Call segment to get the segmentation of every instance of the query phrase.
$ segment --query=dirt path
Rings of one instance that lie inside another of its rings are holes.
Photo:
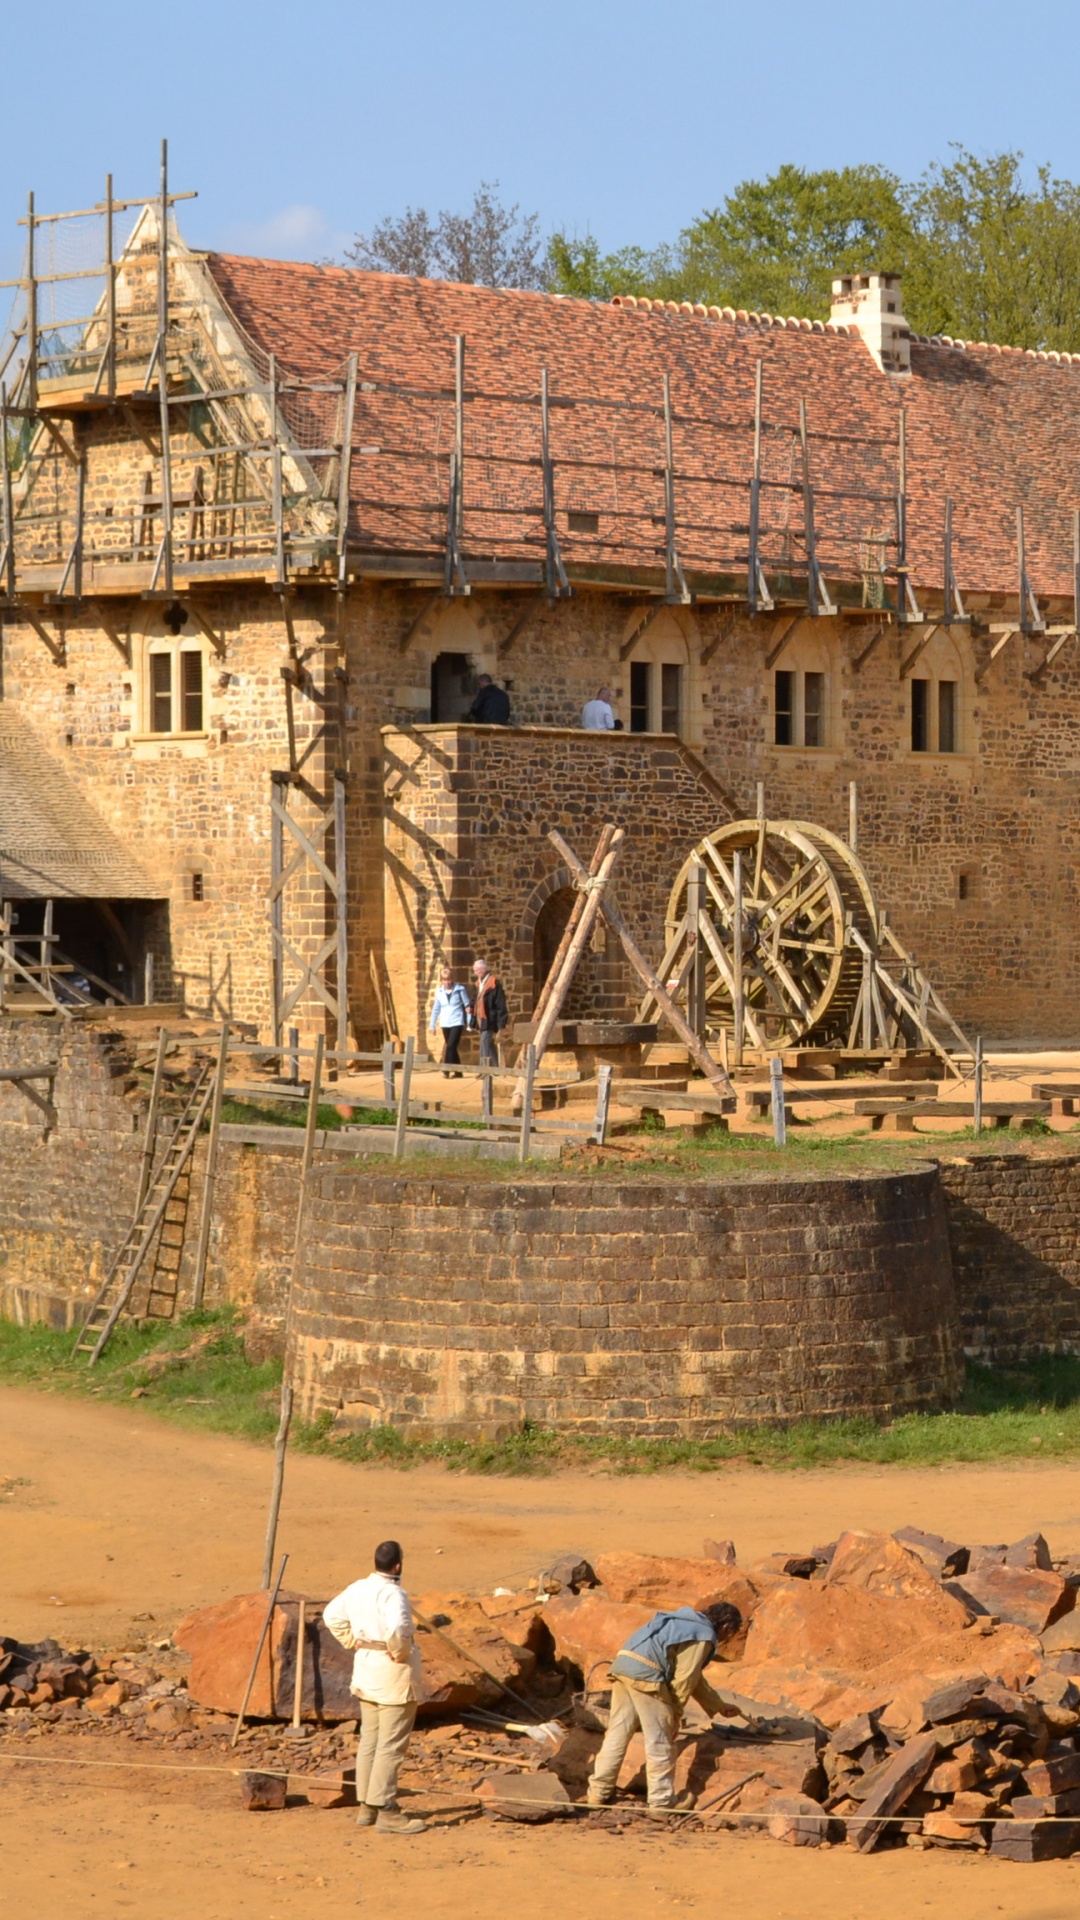
[[[20,1843],[5,1850],[2,1910],[39,1919],[242,1920],[334,1920],[391,1903],[404,1914],[427,1910],[445,1920],[539,1920],[568,1907],[595,1920],[645,1920],[699,1909],[735,1920],[889,1920],[917,1912],[932,1920],[978,1920],[997,1912],[1021,1920],[1071,1920],[1080,1899],[1080,1862],[1025,1869],[938,1852],[857,1860],[845,1850],[807,1854],[753,1838],[679,1842],[646,1828],[637,1836],[471,1824],[408,1844],[358,1834],[348,1814],[299,1809],[277,1818],[241,1814],[230,1778],[49,1768],[0,1758],[5,1827]],[[373,1540],[392,1532],[406,1541],[412,1589],[509,1584],[564,1546],[698,1552],[705,1534],[734,1537],[742,1557],[827,1540],[843,1525],[896,1526],[909,1520],[966,1538],[1012,1539],[1040,1525],[1054,1547],[1080,1546],[1080,1475],[1072,1468],[851,1469],[785,1474],[754,1470],[634,1479],[579,1474],[533,1480],[472,1480],[425,1468],[407,1474],[291,1458],[279,1541],[291,1554],[289,1580],[315,1593],[331,1591],[364,1568]],[[187,1608],[258,1584],[270,1455],[243,1443],[176,1431],[143,1413],[6,1390],[0,1393],[0,1479],[18,1482],[0,1501],[0,1631],[102,1646],[165,1634]],[[31,1748],[4,1736],[0,1756]]]

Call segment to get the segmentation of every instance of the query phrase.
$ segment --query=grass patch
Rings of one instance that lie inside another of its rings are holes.
[[[671,1471],[712,1472],[733,1465],[791,1469],[860,1463],[921,1467],[967,1462],[1072,1458],[1080,1454],[1080,1358],[1047,1355],[1019,1368],[993,1370],[970,1364],[962,1398],[948,1413],[906,1415],[882,1424],[858,1418],[736,1431],[701,1440],[572,1435],[530,1425],[493,1440],[417,1439],[386,1426],[347,1436],[332,1434],[328,1415],[309,1425],[294,1425],[293,1445],[305,1452],[357,1463],[399,1467],[438,1463],[454,1471],[515,1476],[593,1469],[625,1474]],[[278,1361],[251,1362],[244,1354],[241,1325],[231,1309],[188,1314],[169,1327],[121,1325],[96,1368],[71,1356],[72,1333],[0,1322],[0,1382],[123,1404],[131,1403],[178,1424],[268,1443],[276,1430],[281,1367]],[[158,1356],[183,1356],[163,1369],[157,1369]]]
[[[24,1327],[0,1320],[0,1381],[57,1393],[69,1393],[115,1403],[135,1403],[178,1424],[263,1441],[272,1438],[277,1426],[281,1362],[252,1363],[244,1354],[241,1325],[233,1309],[188,1313],[167,1326],[120,1323],[99,1362],[91,1368],[85,1353],[73,1358],[74,1333],[39,1325]],[[180,1355],[193,1348],[192,1358],[179,1360],[160,1371],[145,1364],[162,1356]]]

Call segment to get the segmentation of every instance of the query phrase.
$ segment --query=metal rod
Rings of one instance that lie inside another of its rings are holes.
[[[192,1306],[195,1311],[201,1309],[205,1288],[205,1278],[212,1217],[220,1134],[221,1116],[229,1037],[229,1027],[226,1021],[221,1028],[215,1074],[214,1093],[210,1111],[210,1126],[205,1167],[200,1226],[193,1283]]]
[[[784,1082],[782,1060],[778,1054],[774,1054],[770,1061],[771,1106],[773,1120],[774,1142],[777,1148],[784,1148],[787,1139]]]
[[[238,1741],[255,1681],[265,1642],[272,1620],[289,1555],[285,1553],[282,1558],[269,1602],[258,1644],[230,1745],[235,1746]],[[264,1567],[262,1586],[265,1590],[270,1586],[271,1567]],[[291,1414],[291,1389],[283,1389],[283,1403],[288,1392]],[[271,1655],[271,1692],[272,1688],[272,1659]]]
[[[732,925],[733,947],[732,977],[733,989],[733,1065],[738,1068],[743,1065],[744,1019],[743,945],[744,938],[743,921],[743,857],[741,849],[735,849],[733,856],[733,904]]]

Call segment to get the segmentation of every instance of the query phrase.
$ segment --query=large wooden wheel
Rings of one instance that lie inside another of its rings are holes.
[[[874,952],[878,949],[879,915],[866,873],[848,845],[826,829],[808,822],[743,820],[729,824],[700,842],[685,862],[672,888],[667,917],[667,945],[673,949],[699,895],[703,974],[703,1011],[706,1032],[717,1038],[721,1029],[733,1030],[734,854],[742,853],[743,978],[745,1038],[749,1046],[774,1049],[812,1040],[818,1044],[847,1044],[862,978],[862,953],[845,935],[851,923]]]

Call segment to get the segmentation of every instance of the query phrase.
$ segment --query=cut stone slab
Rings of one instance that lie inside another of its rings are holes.
[[[848,1832],[860,1852],[869,1852],[886,1833],[888,1817],[898,1814],[910,1796],[923,1782],[935,1764],[939,1745],[933,1733],[923,1733],[906,1743],[885,1767],[873,1791],[864,1802],[861,1817],[848,1823]]]
[[[354,1768],[350,1766],[331,1772],[304,1778],[299,1783],[310,1804],[323,1809],[332,1809],[357,1806]]]
[[[250,1811],[276,1811],[285,1809],[286,1801],[287,1779],[285,1775],[256,1771],[246,1771],[240,1775],[241,1802],[244,1808]]]
[[[938,1580],[915,1552],[900,1543],[893,1535],[866,1531],[851,1531],[842,1535],[823,1581],[826,1587],[847,1587],[895,1600],[918,1601],[935,1612],[939,1619],[957,1627],[965,1625],[970,1615],[960,1602],[950,1608]]]
[[[1004,1565],[1031,1570],[1052,1571],[1053,1565],[1048,1544],[1041,1533],[1035,1532],[1006,1548]]]
[[[991,1856],[1025,1862],[1032,1862],[1070,1857],[1080,1849],[1080,1821],[1037,1821],[1032,1823],[1008,1819],[992,1823],[989,1849]]]
[[[494,1817],[532,1824],[549,1820],[569,1811],[571,1803],[562,1781],[552,1772],[520,1774],[506,1770],[490,1774],[481,1781],[476,1789],[476,1795],[487,1813]]]
[[[1080,1609],[1074,1606],[1051,1622],[1039,1635],[1043,1650],[1048,1655],[1066,1651],[1080,1651]]]
[[[763,1811],[767,1815],[766,1828],[771,1837],[791,1845],[818,1847],[828,1839],[830,1822],[828,1815],[820,1805],[807,1796],[799,1794],[774,1795],[765,1804]]]
[[[945,1582],[945,1592],[971,1609],[972,1614],[988,1614],[1024,1627],[1033,1633],[1041,1635],[1050,1624],[1075,1607],[1076,1590],[1055,1572],[989,1562],[971,1566],[962,1579]]]
[[[913,1526],[907,1526],[896,1531],[894,1538],[903,1546],[917,1555],[924,1565],[938,1580],[959,1575],[966,1571],[969,1561],[969,1551],[967,1547],[934,1534],[927,1533]]]

